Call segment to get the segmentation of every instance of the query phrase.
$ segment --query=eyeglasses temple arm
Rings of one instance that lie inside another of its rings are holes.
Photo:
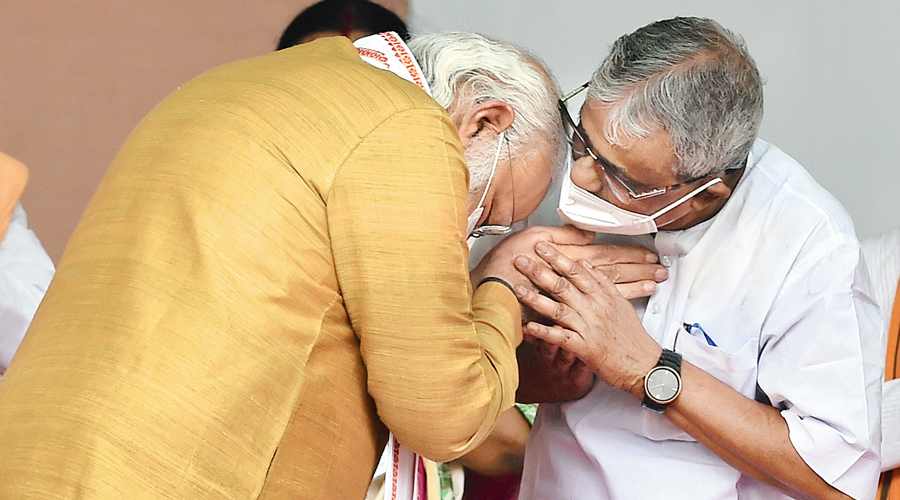
[[[559,99],[560,103],[564,103],[585,89],[589,86],[590,82],[587,82],[565,95]]]
[[[655,219],[657,218],[678,206],[688,199],[705,190],[713,185],[724,181],[721,177],[714,178],[688,193],[674,202],[663,208],[657,212],[649,216],[650,218]]]

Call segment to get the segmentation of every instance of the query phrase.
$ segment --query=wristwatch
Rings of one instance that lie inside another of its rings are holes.
[[[682,356],[673,351],[664,348],[656,366],[650,370],[644,378],[644,396],[642,402],[643,407],[658,413],[663,413],[668,405],[676,399],[680,393],[682,385],[680,373]]]

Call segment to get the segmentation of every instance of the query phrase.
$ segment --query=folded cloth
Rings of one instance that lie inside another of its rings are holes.
[[[9,225],[15,208],[28,180],[28,170],[26,166],[17,160],[1,152],[0,153],[0,241],[6,232]]]

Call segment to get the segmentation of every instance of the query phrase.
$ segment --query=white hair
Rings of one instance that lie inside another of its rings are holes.
[[[431,88],[434,99],[449,112],[455,106],[498,100],[508,104],[515,110],[515,120],[506,133],[511,150],[528,155],[547,146],[550,151],[554,178],[559,174],[564,165],[566,146],[562,123],[557,106],[559,91],[556,83],[537,57],[514,45],[473,33],[450,32],[416,36],[409,43],[409,47],[420,65]],[[485,169],[477,165],[470,165],[470,189],[480,189],[488,180],[490,161]]]
[[[686,17],[678,17],[652,23],[618,39],[592,79],[588,92],[588,102],[595,102],[610,109],[605,135],[611,144],[621,144],[624,137],[646,137],[659,126],[671,135],[679,162],[675,173],[683,180],[691,180],[727,169],[738,168],[743,165],[755,139],[763,116],[762,80],[742,38],[710,19]]]

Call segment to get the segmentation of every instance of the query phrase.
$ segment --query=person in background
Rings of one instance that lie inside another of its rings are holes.
[[[674,18],[652,23],[618,39],[586,88],[588,92],[577,123],[562,105],[561,111],[572,127],[573,164],[564,179],[558,208],[563,219],[581,228],[632,236],[632,241],[655,249],[670,275],[647,300],[631,303],[603,275],[549,243],[537,243],[534,255],[519,255],[514,262],[546,295],[522,286],[515,288],[522,302],[551,321],[527,323],[526,334],[566,350],[590,368],[598,378],[585,397],[565,404],[541,403],[527,448],[521,499],[591,498],[748,499],[767,498],[872,499],[880,471],[881,323],[853,225],[845,210],[795,161],[774,146],[756,139],[763,112],[762,81],[742,39],[708,18]]]
[[[882,342],[886,348],[885,380],[882,387],[882,419],[881,423],[882,439],[882,475],[876,500],[900,500],[900,297],[898,285],[900,278],[900,228],[896,228],[884,233],[864,239],[861,243],[872,284],[875,299],[880,308],[884,325]]]
[[[54,274],[54,265],[36,235],[28,226],[26,214],[19,200],[28,182],[28,168],[17,160],[0,151],[0,378],[4,374],[30,323]]]
[[[279,40],[276,50],[280,50],[324,37],[343,36],[354,41],[362,37],[377,33],[393,31],[405,41],[409,41],[409,34],[405,23],[392,11],[376,3],[366,0],[322,0],[301,11],[285,29]]]

